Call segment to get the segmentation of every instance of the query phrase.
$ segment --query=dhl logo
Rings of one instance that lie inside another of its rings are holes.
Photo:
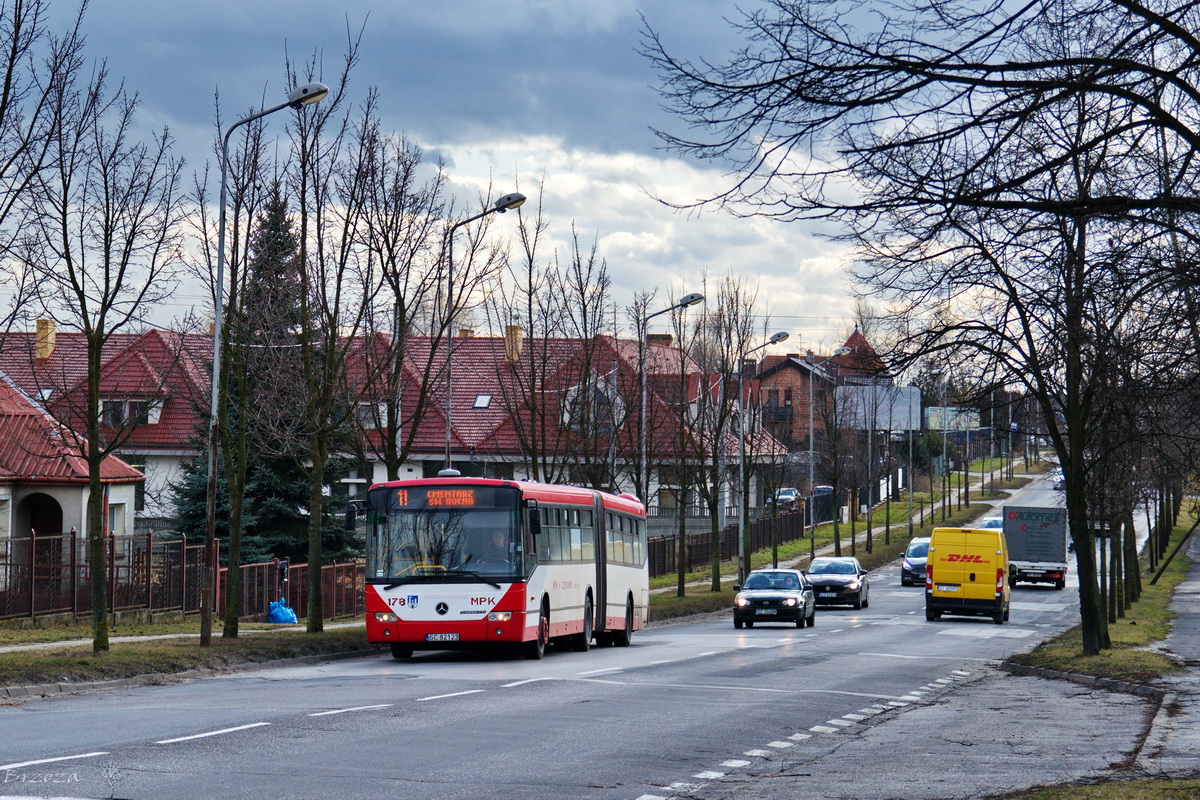
[[[948,554],[943,560],[947,562],[958,563],[986,563],[981,555],[953,554]]]

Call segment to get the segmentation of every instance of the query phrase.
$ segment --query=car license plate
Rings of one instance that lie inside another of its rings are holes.
[[[936,588],[938,591],[951,592],[957,592],[961,588],[957,585],[943,584],[937,584]]]
[[[756,615],[777,615],[777,609],[756,609],[755,611]]]
[[[426,641],[459,641],[459,633],[430,633],[426,635]]]
[[[821,592],[823,593],[818,593],[817,597],[826,598],[832,598],[836,597],[836,592]]]

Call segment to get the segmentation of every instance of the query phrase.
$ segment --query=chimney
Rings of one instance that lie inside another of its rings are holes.
[[[47,359],[54,353],[56,339],[56,326],[53,319],[38,319],[36,323],[35,346],[35,354],[37,359]]]
[[[799,353],[787,353],[785,356],[786,359],[792,359],[799,360]]]
[[[647,335],[647,343],[653,346],[670,347],[673,340],[673,335],[669,333],[654,333]]]
[[[523,327],[518,325],[507,325],[505,331],[505,359],[506,363],[516,363],[520,360],[523,344]]]
[[[474,338],[474,330],[467,328],[460,328],[458,334],[458,338]]]

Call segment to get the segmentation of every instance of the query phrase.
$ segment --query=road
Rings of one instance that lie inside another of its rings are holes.
[[[922,588],[901,588],[896,564],[871,574],[870,606],[862,610],[819,608],[815,629],[770,624],[736,632],[726,615],[638,632],[631,648],[594,648],[588,653],[553,651],[534,663],[514,656],[429,652],[402,663],[379,656],[242,673],[172,686],[148,687],[35,701],[0,708],[0,796],[231,798],[602,798],[609,800],[667,797],[696,783],[752,764],[812,738],[832,736],[864,719],[901,715],[907,707],[928,704],[993,662],[1068,627],[1077,620],[1077,591],[1073,574],[1065,591],[1021,585],[1013,594],[1011,621],[999,627],[985,617],[924,621]],[[1037,506],[1036,488],[1012,502]]]

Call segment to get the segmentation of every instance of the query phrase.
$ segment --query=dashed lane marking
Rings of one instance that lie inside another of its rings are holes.
[[[420,698],[416,698],[416,702],[419,702],[450,698],[474,694],[483,692],[485,690],[467,690],[464,691]]]
[[[575,673],[578,675],[583,676],[622,671],[623,668],[617,668],[605,668]]]
[[[763,758],[774,755],[772,751],[760,749],[752,749],[744,753],[744,755],[749,756]]]
[[[717,771],[704,771],[691,776],[701,780],[715,780],[724,777],[726,773]]]
[[[749,765],[753,762],[747,760],[737,759],[730,759],[721,763],[721,766],[731,768],[741,768]]]
[[[789,736],[788,738],[795,741],[802,741],[806,739],[811,738],[811,734],[803,733],[797,733]]]
[[[326,711],[307,714],[308,717],[315,717],[369,710],[391,707],[394,704],[380,704],[373,705],[340,709]]]
[[[816,733],[831,733],[836,732],[840,729],[837,728],[823,725],[817,725],[807,729]]]
[[[7,770],[16,769],[43,764],[102,756],[109,754],[106,750],[93,752],[64,756],[13,763],[4,765],[0,765],[0,770]]]
[[[244,730],[271,725],[273,723],[267,722],[260,722],[239,726],[186,736],[163,740],[156,741],[155,744],[168,744],[197,739],[237,732]]]
[[[772,741],[774,742],[769,742],[767,746],[779,749],[789,748],[794,746],[794,742],[778,741]]]

